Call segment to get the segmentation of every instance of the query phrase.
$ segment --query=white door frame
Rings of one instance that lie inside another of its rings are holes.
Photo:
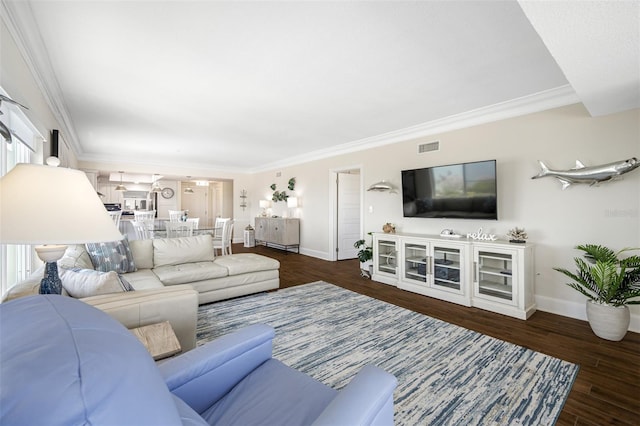
[[[337,261],[337,249],[338,245],[337,236],[337,211],[338,207],[337,202],[337,185],[338,173],[356,170],[359,170],[360,174],[360,234],[363,235],[364,231],[364,208],[363,173],[363,167],[361,164],[347,167],[343,167],[334,169],[330,169],[329,178],[329,230],[329,249],[328,260]]]

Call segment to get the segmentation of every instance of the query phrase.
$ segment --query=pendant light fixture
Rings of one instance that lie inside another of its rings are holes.
[[[194,192],[191,186],[189,186],[184,189],[184,194],[194,194]],[[190,180],[191,176],[186,176],[187,180]]]
[[[154,193],[158,193],[162,192],[162,188],[158,180],[158,175],[154,174],[152,177],[152,184],[150,192]]]
[[[123,184],[123,171],[119,171],[120,175],[120,184],[118,184],[115,188],[116,191],[125,191],[127,190],[125,186]]]

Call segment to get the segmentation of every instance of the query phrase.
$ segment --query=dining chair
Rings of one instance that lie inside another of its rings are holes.
[[[214,240],[222,240],[222,237],[224,229],[224,225],[228,220],[229,222],[230,218],[224,218],[218,217],[215,219],[214,228],[214,232],[212,236]]]
[[[232,254],[231,241],[233,230],[234,220],[229,219],[224,222],[223,227],[222,234],[220,239],[214,239],[213,242],[214,253],[217,253],[217,250],[220,250],[220,255],[224,256],[225,255]]]
[[[199,228],[199,218],[197,217],[195,218],[187,218],[187,222],[193,222],[194,224],[194,225],[193,229],[196,230]]]
[[[172,222],[180,222],[185,213],[185,210],[170,210],[168,211],[169,215],[169,221]]]
[[[154,210],[134,210],[134,220],[138,221],[147,220],[154,220],[156,211]]]
[[[165,223],[165,227],[167,234],[167,238],[185,237],[189,237],[193,235],[194,226],[195,222],[173,222],[169,221]]]
[[[118,210],[116,211],[107,211],[107,212],[114,222],[114,223],[119,230],[120,221],[121,221],[122,210]]]
[[[154,236],[154,220],[145,219],[147,220],[136,220],[130,221],[135,231],[136,239],[141,240],[152,239]]]

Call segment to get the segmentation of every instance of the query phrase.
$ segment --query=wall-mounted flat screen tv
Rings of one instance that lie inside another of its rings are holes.
[[[474,219],[497,220],[497,191],[496,160],[482,161],[448,165],[402,171],[402,192],[404,217],[439,218]]]

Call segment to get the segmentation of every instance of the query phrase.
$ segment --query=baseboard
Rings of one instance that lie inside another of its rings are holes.
[[[330,261],[332,260],[327,252],[318,251],[316,250],[312,250],[302,247],[300,247],[300,254],[301,254],[316,258],[323,260]]]
[[[538,295],[535,297],[538,310],[577,319],[586,321],[586,309],[585,302],[581,303],[577,302],[571,302]],[[632,313],[629,331],[636,332],[640,332],[640,316]]]

